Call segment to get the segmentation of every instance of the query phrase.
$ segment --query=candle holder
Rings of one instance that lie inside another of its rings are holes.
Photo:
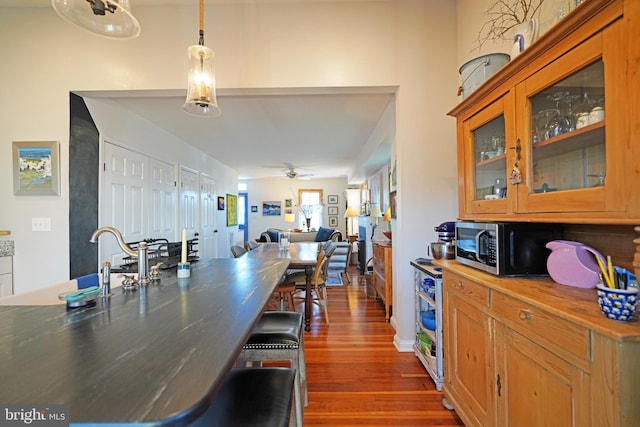
[[[190,277],[190,263],[188,262],[179,262],[177,268],[177,277],[180,278],[186,278]]]

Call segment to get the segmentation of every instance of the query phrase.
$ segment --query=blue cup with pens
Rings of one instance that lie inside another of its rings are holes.
[[[640,289],[638,288],[636,276],[625,269],[617,266],[612,266],[611,257],[607,257],[607,265],[605,266],[603,260],[597,258],[601,273],[602,282],[597,285],[598,303],[602,312],[606,317],[614,320],[623,321],[631,320],[634,314]]]

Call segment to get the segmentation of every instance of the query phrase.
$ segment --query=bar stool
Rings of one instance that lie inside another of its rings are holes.
[[[291,414],[293,408],[292,401],[296,374],[291,368],[234,368],[230,371],[221,388],[216,395],[214,400],[202,416],[188,426],[192,427],[230,427],[282,427],[293,426],[294,420]]]
[[[274,361],[288,361],[291,368],[295,370],[296,379],[294,388],[296,417],[297,426],[301,427],[303,422],[303,407],[308,405],[308,400],[303,335],[303,315],[297,312],[283,311],[267,311],[262,314],[258,322],[244,346],[237,360],[237,366],[244,367],[255,362]]]

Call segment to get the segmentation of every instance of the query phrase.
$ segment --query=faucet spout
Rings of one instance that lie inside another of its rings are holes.
[[[106,227],[101,227],[94,231],[89,241],[92,243],[96,243],[99,236],[107,232],[114,235],[120,248],[128,255],[132,257],[137,257],[137,252],[133,250],[126,244],[122,235],[120,231],[114,227],[108,226],[104,226]]]
[[[138,282],[143,286],[147,285],[150,281],[148,274],[148,248],[146,242],[139,242],[137,251],[129,247],[126,243],[120,231],[114,227],[108,226],[103,226],[94,231],[89,241],[92,243],[96,243],[98,241],[98,237],[105,233],[109,233],[114,235],[120,248],[128,255],[133,258],[138,258]]]

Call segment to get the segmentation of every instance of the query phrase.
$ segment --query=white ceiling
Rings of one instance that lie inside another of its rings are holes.
[[[199,118],[182,111],[186,91],[159,94],[149,91],[107,93],[95,92],[84,92],[79,95],[111,100],[127,110],[138,115],[238,171],[238,179],[258,179],[285,176],[283,170],[292,164],[300,174],[309,174],[308,178],[347,177],[348,170],[358,158],[364,168],[361,172],[370,175],[380,169],[390,159],[390,141],[380,141],[371,148],[367,143],[387,106],[394,97],[393,88],[350,88],[325,90],[313,89],[301,89],[249,91],[233,90],[219,91],[218,102],[223,114],[216,118]],[[361,152],[367,153],[363,159]],[[365,176],[352,176],[361,179]]]
[[[80,93],[80,95],[110,99],[125,109],[131,111],[238,171],[239,179],[257,179],[273,177],[284,177],[285,164],[295,166],[300,174],[308,174],[312,178],[347,177],[349,168],[358,160],[363,168],[351,178],[363,180],[362,173],[372,174],[389,161],[390,140],[377,147],[365,146],[386,107],[394,97],[394,88],[357,88],[258,90],[218,90],[218,102],[222,110],[222,116],[211,119],[192,117],[181,110],[187,91],[178,91],[158,93],[145,91],[108,93]],[[0,7],[50,7],[50,0],[0,0]],[[132,0],[131,5],[182,3],[187,0]],[[312,2],[336,0],[245,0],[255,2]],[[206,0],[212,4],[239,0]],[[341,0],[346,1],[377,1],[373,0]]]

